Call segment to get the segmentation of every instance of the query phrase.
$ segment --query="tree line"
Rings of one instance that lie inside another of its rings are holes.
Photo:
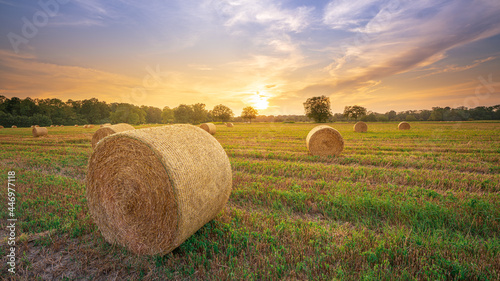
[[[304,104],[305,115],[258,115],[258,111],[250,106],[243,109],[241,116],[235,117],[233,111],[227,106],[220,104],[209,110],[203,102],[190,105],[182,104],[174,108],[165,107],[161,109],[153,106],[138,106],[126,103],[107,103],[94,98],[82,100],[69,100],[65,102],[57,98],[37,99],[12,97],[10,99],[0,95],[0,125],[7,127],[14,125],[21,127],[28,127],[32,125],[48,126],[53,125],[61,125],[117,123],[127,123],[135,125],[149,123],[165,124],[172,123],[186,123],[197,124],[205,122],[251,121],[253,119],[258,122],[309,122],[313,120],[317,122],[327,122],[357,120],[372,122],[381,121],[457,121],[480,120],[500,120],[500,105],[488,107],[482,106],[471,108],[459,107],[455,108],[445,107],[434,107],[430,110],[411,110],[399,112],[392,110],[385,113],[372,112],[361,106],[346,106],[344,113],[332,114],[330,100],[325,96],[309,98]]]
[[[231,120],[234,116],[233,110],[222,104],[215,106],[212,110],[208,110],[204,104],[198,103],[190,105],[182,104],[174,108],[165,107],[161,109],[153,106],[138,106],[126,103],[107,103],[94,98],[82,100],[69,100],[65,102],[57,98],[37,99],[12,97],[10,99],[0,95],[0,125],[7,127],[14,125],[21,127],[27,127],[33,125],[47,126],[54,125],[61,125],[117,123],[127,123],[135,125],[149,123],[185,123],[198,124],[204,122],[215,121],[226,122]],[[251,119],[256,117],[257,113],[253,108],[247,107],[242,113],[242,118]]]
[[[480,106],[473,108],[459,107],[455,108],[447,107],[433,107],[432,110],[410,110],[398,112],[392,110],[385,113],[378,113],[369,111],[364,107],[358,105],[346,106],[343,113],[332,114],[329,97],[324,96],[308,98],[304,104],[305,114],[308,118],[315,120],[317,122],[328,122],[358,120],[369,122],[406,121],[463,121],[486,120],[500,120],[500,105],[490,106]]]

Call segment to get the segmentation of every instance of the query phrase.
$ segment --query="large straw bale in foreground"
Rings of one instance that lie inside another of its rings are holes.
[[[400,124],[399,122],[398,129],[401,130],[409,130],[410,128],[410,124],[406,122],[401,122]]]
[[[344,146],[344,142],[343,138],[339,132],[335,129],[329,126],[325,125],[321,125],[312,129],[309,133],[306,139],[306,144],[309,151],[312,155],[326,156],[327,155],[339,155],[343,150]]]
[[[353,128],[355,132],[367,132],[368,127],[366,123],[361,121],[357,122],[354,126],[354,128]]]
[[[229,160],[225,152],[217,140],[197,127],[190,125],[174,125],[126,131],[109,136],[99,142],[89,161],[86,182],[88,207],[90,213],[105,239],[111,243],[117,243],[127,247],[134,253],[151,255],[168,253],[180,245],[200,228],[215,217],[223,208],[229,197],[232,185],[232,174]]]
[[[201,128],[209,133],[213,135],[216,133],[216,126],[212,123],[203,123],[205,124],[201,124],[200,127]]]
[[[94,149],[99,141],[105,137],[116,133],[135,129],[134,127],[128,124],[124,123],[120,123],[120,124],[113,125],[99,128],[93,135],[92,140],[92,148]]]
[[[37,137],[44,136],[48,134],[48,129],[45,127],[33,127],[32,130],[33,137]]]

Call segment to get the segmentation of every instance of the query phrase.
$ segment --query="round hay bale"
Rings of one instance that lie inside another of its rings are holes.
[[[31,124],[31,128],[34,128],[36,126],[32,125]]]
[[[4,127],[5,126],[1,126],[0,124],[0,129],[3,129]]]
[[[89,126],[86,128],[94,128],[94,125],[90,124],[86,126]]]
[[[315,155],[323,156],[330,155],[339,155],[343,151],[344,145],[344,141],[342,135],[335,129],[329,126],[325,125],[317,126],[310,131],[306,139],[306,144],[310,154]]]
[[[37,137],[44,136],[48,134],[48,129],[44,127],[34,127],[32,130],[33,137]]]
[[[92,142],[92,147],[94,150],[96,146],[99,141],[109,135],[111,135],[120,132],[131,130],[135,130],[136,129],[132,126],[128,124],[124,123],[120,123],[120,124],[113,125],[100,128],[94,133],[92,139],[91,144]]]
[[[355,132],[367,132],[368,127],[366,123],[361,121],[357,122],[354,126],[354,128],[353,128]]]
[[[110,123],[106,123],[99,126],[102,127],[111,126],[111,124]]]
[[[50,125],[50,127],[54,127],[54,125]]]
[[[410,128],[410,124],[406,122],[401,122],[400,124],[399,122],[398,129],[401,130],[409,130]]]
[[[212,135],[214,135],[216,131],[216,126],[212,123],[203,123],[205,124],[201,124],[200,127],[201,128],[206,131]]]
[[[35,127],[41,127],[39,125],[35,125]]]
[[[234,127],[233,123],[226,123],[226,126],[229,127]]]
[[[73,126],[77,127],[80,125],[76,124]]]
[[[17,126],[15,125],[13,125],[12,128],[17,128]]]
[[[109,136],[99,142],[89,160],[86,181],[86,195],[89,212],[105,239],[111,243],[116,243],[126,247],[136,254],[165,255],[180,245],[200,228],[211,220],[222,210],[230,195],[232,186],[232,173],[229,160],[223,148],[214,137],[208,135],[199,128],[191,125],[173,125],[122,132]]]
[[[87,128],[88,126],[89,125],[84,125],[83,128]]]

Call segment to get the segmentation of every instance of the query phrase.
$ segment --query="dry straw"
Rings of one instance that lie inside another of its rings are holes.
[[[1,126],[0,124],[0,129],[3,129],[4,127],[5,126]]]
[[[113,125],[105,127],[100,128],[93,134],[92,141],[92,148],[94,149],[99,141],[105,137],[116,133],[135,129],[134,127],[128,124],[124,123],[120,123],[120,124]]]
[[[13,125],[12,128],[17,128],[17,126],[15,125]]]
[[[223,208],[230,196],[232,184],[232,174],[229,160],[225,152],[216,139],[197,127],[190,125],[173,125],[122,132],[106,137],[96,147],[89,161],[86,182],[88,209],[107,242],[123,245],[136,254],[165,255],[180,245],[200,228],[215,217]]]
[[[205,124],[201,124],[200,127],[201,128],[209,133],[213,135],[216,133],[216,126],[212,123],[203,123]]]
[[[401,130],[409,130],[410,128],[410,124],[406,122],[401,122],[400,124],[399,122],[398,129]]]
[[[78,124],[73,125],[76,127],[78,127]]]
[[[50,125],[50,127],[54,127],[54,125]]]
[[[31,129],[33,130],[32,131],[33,137],[37,137],[44,136],[48,134],[48,129],[44,127],[35,127]]]
[[[83,128],[88,128],[88,125],[84,125]]]
[[[361,121],[357,122],[354,126],[354,128],[353,128],[355,132],[367,132],[368,127],[366,123]]]
[[[106,123],[99,126],[102,127],[111,126],[111,124],[110,123]]]
[[[344,145],[344,141],[342,135],[335,129],[329,126],[325,125],[317,126],[310,131],[306,139],[306,144],[310,154],[315,155],[323,156],[332,155],[339,155],[343,151]]]
[[[226,126],[229,127],[234,127],[233,123],[226,123]]]
[[[39,125],[35,125],[35,127],[39,127]]]

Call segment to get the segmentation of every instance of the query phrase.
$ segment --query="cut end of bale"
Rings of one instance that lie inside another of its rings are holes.
[[[368,127],[366,123],[361,121],[357,122],[354,126],[354,128],[353,128],[355,132],[367,132]]]
[[[174,125],[121,132],[107,137],[98,143],[89,161],[86,181],[88,210],[107,242],[120,244],[136,254],[163,255],[172,251],[220,212],[228,200],[232,185],[232,173],[228,157],[216,139],[192,125]]]
[[[107,136],[120,132],[136,129],[134,127],[128,124],[124,123],[120,123],[120,124],[113,125],[99,128],[93,135],[91,143],[92,143],[92,147],[94,150],[96,146],[99,141]]]
[[[32,131],[33,137],[37,137],[44,136],[48,134],[48,129],[44,127],[35,127],[31,129],[33,130]]]
[[[216,126],[212,123],[203,123],[205,124],[201,124],[200,127],[201,128],[206,131],[212,135],[214,135],[216,132]]]
[[[321,125],[312,129],[309,133],[306,139],[306,144],[309,151],[311,155],[325,156],[332,155],[338,156],[343,151],[344,145],[344,141],[342,135],[335,129],[329,126],[325,125]]]
[[[226,126],[229,127],[234,127],[233,123],[226,123]]]
[[[409,130],[410,128],[410,124],[406,122],[401,122],[400,124],[399,122],[398,129],[401,130]]]

